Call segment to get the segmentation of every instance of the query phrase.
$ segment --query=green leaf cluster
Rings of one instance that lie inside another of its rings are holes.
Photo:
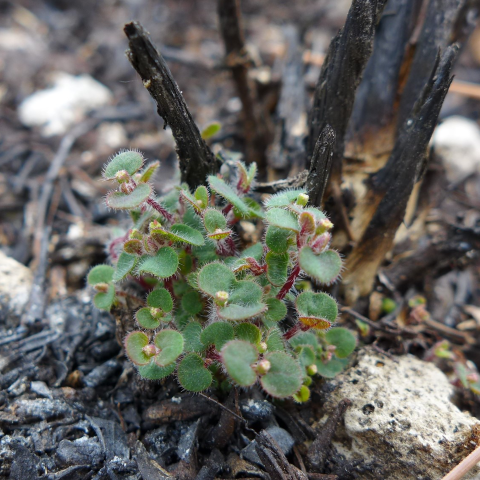
[[[116,305],[121,307],[127,292],[122,290],[122,282],[135,281],[145,287],[144,305],[135,312],[136,330],[128,333],[124,341],[125,352],[143,378],[155,380],[174,374],[185,391],[200,392],[219,385],[261,386],[266,393],[277,398],[291,397],[300,402],[308,400],[311,377],[317,373],[328,378],[342,370],[357,341],[352,333],[342,328],[331,328],[339,314],[335,300],[325,293],[308,290],[296,295],[297,278],[304,273],[316,284],[332,284],[341,274],[342,262],[338,253],[329,248],[332,224],[320,210],[308,206],[308,197],[303,189],[288,190],[272,196],[262,205],[250,196],[256,173],[256,165],[247,166],[237,161],[237,178],[231,184],[218,176],[208,176],[206,186],[200,186],[193,192],[183,184],[163,198],[156,198],[149,181],[158,167],[158,161],[145,166],[140,152],[122,152],[113,158],[104,170],[104,179],[117,181],[118,188],[107,195],[106,202],[110,208],[128,210],[132,220],[132,228],[110,246],[112,265],[98,265],[90,271],[87,281],[97,292],[93,301],[99,309],[109,310]],[[242,219],[264,227],[263,241],[242,249],[235,235],[235,226]],[[207,138],[217,131],[212,128],[204,134]]]

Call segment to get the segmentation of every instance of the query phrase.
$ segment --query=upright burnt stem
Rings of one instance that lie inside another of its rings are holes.
[[[248,76],[249,67],[251,63],[245,44],[241,22],[241,18],[239,0],[218,0],[218,12],[221,34],[225,45],[227,66],[231,69],[234,82],[243,107],[243,117],[246,147],[246,159],[248,163],[257,162],[260,178],[264,178],[266,174],[266,151],[269,141],[269,133],[266,127],[266,118],[259,111],[260,105],[257,105],[257,96],[253,85]]]
[[[311,204],[320,208],[322,204],[323,197],[329,178],[332,165],[333,154],[335,145],[335,131],[327,124],[318,136],[311,159],[311,163],[306,185],[309,196],[309,200]]]
[[[415,54],[410,69],[412,73],[409,77],[404,89],[399,107],[398,124],[399,130],[409,116],[412,109],[424,86],[429,78],[439,50],[443,52],[452,42],[464,43],[475,26],[475,21],[479,9],[478,2],[467,0],[430,0],[421,32],[415,47]]]
[[[346,130],[352,112],[356,90],[360,82],[365,67],[372,51],[376,19],[384,5],[386,0],[354,0],[350,8],[344,28],[337,35],[331,43],[316,86],[313,106],[310,117],[310,127],[307,152],[310,161],[313,155],[316,143],[320,133],[328,124],[335,131],[336,139],[333,151],[332,166],[332,178],[341,183],[342,163]]]
[[[213,154],[201,136],[200,132],[167,65],[159,52],[152,43],[148,33],[137,21],[125,25],[124,30],[129,40],[129,49],[126,54],[130,62],[142,79],[144,85],[157,104],[157,112],[171,128],[176,142],[176,149],[179,159],[182,178],[192,188],[203,184],[205,177],[217,171],[217,162]]]
[[[428,144],[437,122],[439,113],[452,79],[451,72],[459,49],[458,45],[454,45],[446,50],[439,65],[435,67],[428,82],[408,119],[400,132],[391,156],[384,168],[372,178],[372,188],[379,193],[381,199],[371,221],[357,245],[353,250],[346,263],[346,272],[343,281],[347,302],[353,304],[359,296],[368,294],[371,290],[377,270],[393,244],[394,236],[404,217],[408,200],[414,185],[421,175],[426,165]]]

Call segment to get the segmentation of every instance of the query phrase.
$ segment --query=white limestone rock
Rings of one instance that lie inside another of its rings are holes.
[[[11,316],[19,318],[22,314],[26,306],[29,299],[33,276],[31,270],[7,255],[0,251],[0,323],[6,323],[10,324]]]
[[[326,394],[325,405],[326,411],[332,411],[341,399],[348,398],[354,403],[346,410],[344,428],[339,426],[338,437],[333,444],[335,449],[349,460],[361,459],[373,466],[371,475],[365,471],[363,479],[406,480],[439,480],[475,448],[480,432],[480,421],[468,414],[460,411],[450,400],[454,390],[447,378],[435,365],[420,360],[410,355],[399,357],[397,363],[367,348],[360,351],[355,365],[327,383],[324,390]],[[480,470],[477,466],[465,479],[480,478]],[[319,423],[326,422],[326,416]]]
[[[470,175],[480,171],[480,128],[475,121],[459,116],[452,116],[445,119],[436,129],[432,138],[432,143],[435,150],[442,160],[446,173],[447,179],[452,183],[456,184],[462,181]]]
[[[113,95],[108,88],[88,75],[73,76],[59,71],[55,76],[53,87],[33,93],[20,104],[18,108],[19,119],[25,125],[31,127],[37,126],[41,127],[41,132],[43,136],[62,135],[73,125],[83,120],[89,111],[107,105],[112,99]]]

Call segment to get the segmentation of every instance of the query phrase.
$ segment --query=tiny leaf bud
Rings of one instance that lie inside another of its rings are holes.
[[[105,293],[108,292],[109,286],[109,284],[107,283],[99,283],[95,285],[94,286],[94,287],[96,291]]]
[[[149,344],[142,348],[143,353],[147,356],[150,357],[151,357],[155,356],[158,352],[159,354],[159,350],[155,345],[151,344]]]
[[[306,206],[309,200],[309,196],[306,194],[302,193],[298,195],[296,202],[296,204],[302,206]]]
[[[271,364],[269,360],[263,359],[264,360],[260,360],[257,365],[255,371],[256,369],[257,374],[262,375],[264,375],[268,373],[271,368]]]
[[[308,375],[311,376],[317,374],[318,370],[318,368],[316,364],[311,364],[306,368],[307,372]]]
[[[228,301],[229,295],[227,292],[223,291],[217,291],[215,295],[215,302],[217,305],[222,307],[226,305],[227,301]]]

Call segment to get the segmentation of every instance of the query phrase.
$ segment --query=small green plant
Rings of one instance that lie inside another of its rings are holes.
[[[118,284],[131,277],[146,289],[145,305],[134,313],[138,330],[128,333],[124,341],[126,354],[143,378],[157,380],[174,373],[184,390],[200,392],[214,386],[228,390],[232,384],[246,388],[259,382],[266,393],[277,398],[292,397],[300,403],[309,399],[311,378],[315,373],[331,378],[343,368],[356,343],[355,335],[343,328],[331,328],[338,314],[336,301],[327,294],[306,289],[297,295],[294,287],[302,272],[318,283],[329,285],[336,281],[343,269],[339,254],[329,248],[332,224],[320,210],[308,206],[308,196],[304,190],[288,190],[270,197],[263,207],[249,196],[255,177],[256,165],[246,166],[238,161],[235,181],[231,184],[216,176],[207,177],[208,188],[200,185],[193,193],[183,184],[162,199],[156,199],[149,180],[158,167],[158,161],[145,167],[142,154],[128,150],[115,156],[104,169],[104,179],[117,181],[118,189],[107,194],[106,203],[111,209],[128,210],[134,226],[124,235],[110,244],[112,265],[98,265],[89,272],[88,282],[97,292],[93,300],[98,309],[109,310],[123,298]],[[233,229],[235,223],[243,219],[262,222],[267,227],[262,241],[240,251]],[[289,328],[281,328],[278,323],[287,318],[281,325],[290,323]]]

